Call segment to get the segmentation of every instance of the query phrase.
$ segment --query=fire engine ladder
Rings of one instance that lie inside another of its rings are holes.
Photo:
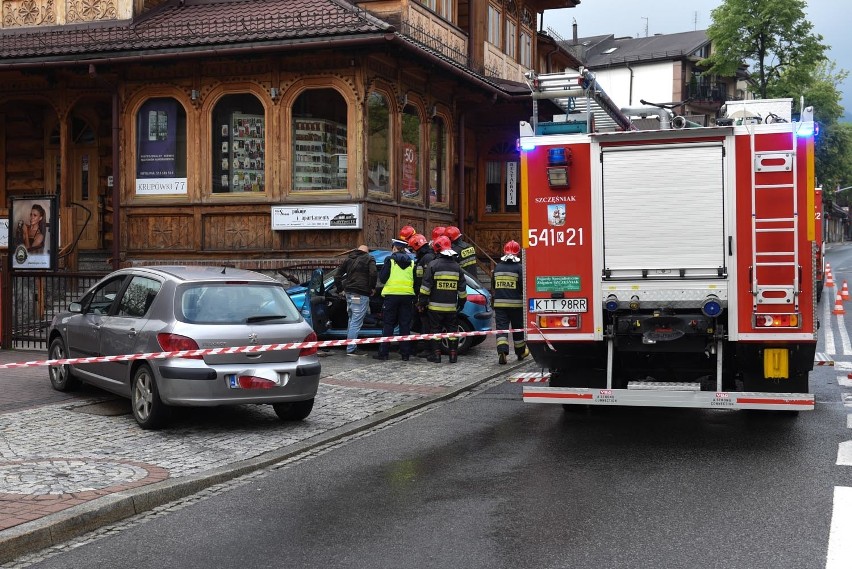
[[[629,119],[609,97],[596,81],[594,73],[581,67],[577,72],[568,71],[564,73],[538,74],[532,71],[526,73],[525,77],[532,94],[533,106],[532,122],[533,132],[537,132],[538,112],[538,99],[550,99],[562,108],[566,108],[568,99],[572,98],[577,99],[582,96],[585,100],[584,108],[587,116],[588,132],[591,132],[591,115],[604,114],[609,117],[614,125],[623,130],[637,130]]]
[[[791,132],[791,149],[757,151],[755,145],[755,128],[750,126],[750,140],[752,156],[751,184],[752,226],[752,278],[753,310],[756,314],[759,305],[779,305],[794,306],[798,312],[799,270],[798,226],[799,222],[795,137]],[[768,206],[772,208],[772,213],[767,213]]]

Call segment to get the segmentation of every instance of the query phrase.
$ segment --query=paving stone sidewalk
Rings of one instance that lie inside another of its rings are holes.
[[[431,364],[418,357],[404,363],[395,352],[387,362],[373,359],[374,348],[363,356],[345,356],[342,347],[321,351],[322,378],[314,409],[308,419],[300,423],[282,423],[269,406],[180,409],[168,429],[160,431],[142,431],[133,420],[128,401],[88,386],[70,395],[51,390],[45,367],[0,370],[0,564],[50,546],[244,474],[268,466],[307,449],[350,434],[444,398],[450,397],[515,369],[532,365],[529,361],[498,366],[494,338],[490,336],[455,364]],[[0,363],[47,359],[43,352],[0,352]]]

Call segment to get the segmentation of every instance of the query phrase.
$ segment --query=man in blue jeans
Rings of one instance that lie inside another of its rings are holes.
[[[352,250],[337,270],[334,281],[338,292],[344,292],[347,300],[348,324],[347,340],[357,338],[369,309],[369,303],[370,297],[375,291],[377,279],[377,270],[375,259],[369,253],[369,248],[365,245],[361,245],[356,249]],[[346,346],[346,355],[363,355],[362,351],[358,350],[356,344]]]

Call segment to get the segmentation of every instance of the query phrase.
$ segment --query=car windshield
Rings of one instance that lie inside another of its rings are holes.
[[[224,324],[296,322],[300,320],[300,315],[282,286],[245,282],[234,282],[232,283],[200,283],[185,285],[179,292],[177,299],[177,319],[189,323],[207,323]]]

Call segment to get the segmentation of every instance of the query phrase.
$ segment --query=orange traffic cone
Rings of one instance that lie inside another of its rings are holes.
[[[828,272],[832,271],[831,270],[831,266],[829,262],[826,262],[825,265],[825,270]]]
[[[844,280],[840,294],[841,296],[844,301],[849,300],[850,297],[847,282],[848,281]]]
[[[826,280],[824,286],[827,288],[833,288],[836,286],[835,285],[832,274],[829,269],[826,272]]]
[[[842,304],[842,298],[840,294],[836,294],[836,300],[834,309],[832,313],[836,315],[840,315],[845,314],[845,311]]]

